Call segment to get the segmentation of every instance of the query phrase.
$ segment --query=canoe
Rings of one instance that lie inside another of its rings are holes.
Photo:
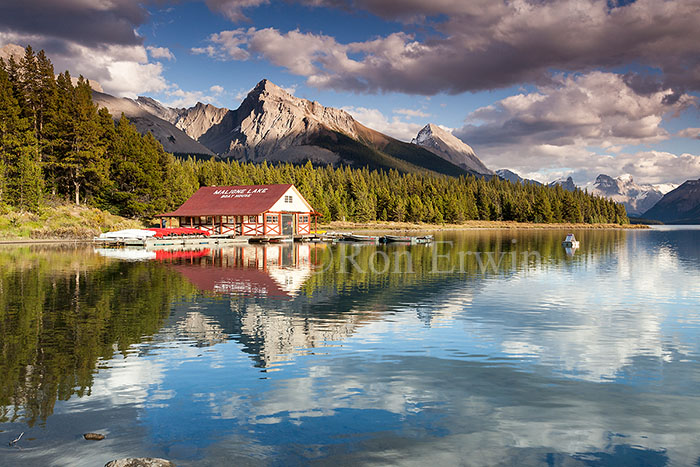
[[[380,239],[379,238],[378,236],[369,236],[363,235],[348,234],[344,235],[343,239],[347,241],[360,242],[376,242]]]

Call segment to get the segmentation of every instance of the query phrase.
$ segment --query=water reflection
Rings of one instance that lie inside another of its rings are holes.
[[[178,465],[267,464],[469,464],[694,464],[700,456],[694,437],[698,429],[700,388],[697,236],[683,231],[621,232],[575,232],[582,248],[570,253],[561,246],[562,231],[514,232],[443,233],[433,245],[282,244],[187,251],[158,251],[115,257],[113,251],[14,249],[1,257],[3,359],[2,364],[3,430],[22,431],[41,419],[41,448],[10,452],[0,463],[102,465],[111,458],[146,454],[175,460]],[[64,433],[67,425],[83,431],[105,430],[110,434],[99,454]]]

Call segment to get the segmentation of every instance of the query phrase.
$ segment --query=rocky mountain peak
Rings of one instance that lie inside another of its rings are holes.
[[[173,124],[175,124],[177,120],[178,114],[177,110],[165,106],[158,101],[152,98],[144,96],[139,96],[135,101],[141,108],[147,112]]]
[[[663,193],[655,187],[650,185],[640,185],[634,182],[633,177],[628,174],[613,178],[605,174],[600,174],[592,185],[586,187],[589,193],[605,197],[624,204],[627,210],[628,214],[638,215],[649,209],[663,197]]]
[[[468,145],[448,131],[436,125],[429,123],[419,131],[416,137],[412,139],[411,143],[421,146],[454,164],[469,170],[482,174],[493,174],[477,157],[473,149]]]
[[[508,169],[499,169],[494,172],[500,177],[500,178],[511,182],[512,183],[526,183],[535,185],[540,186],[543,184],[535,180],[522,178],[521,176],[514,172]]]
[[[19,62],[24,55],[25,51],[24,47],[20,46],[16,44],[9,43],[0,48],[0,58],[7,60],[11,57],[14,57],[15,61]]]
[[[244,160],[261,160],[293,146],[303,145],[310,135],[323,131],[332,130],[354,138],[358,137],[358,124],[347,112],[294,96],[285,90],[264,78],[250,92],[237,110],[229,112],[219,125],[201,136],[203,143],[218,153]]]
[[[576,187],[572,177],[568,176],[566,179],[562,178],[554,181],[550,183],[549,184],[550,187],[554,187],[557,185],[561,185],[561,186],[564,190],[571,191],[575,191]]]

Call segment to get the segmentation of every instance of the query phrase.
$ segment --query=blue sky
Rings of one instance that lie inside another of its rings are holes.
[[[107,93],[128,97],[147,95],[173,106],[190,106],[199,101],[234,109],[255,84],[265,77],[300,97],[348,110],[359,122],[408,142],[427,122],[442,125],[473,147],[490,169],[506,168],[544,181],[572,174],[579,186],[591,182],[599,172],[615,176],[630,174],[641,183],[677,184],[700,175],[700,41],[696,40],[700,14],[699,0],[661,1],[558,0],[544,3],[531,0],[420,1],[416,0],[252,0],[150,1],[32,0],[21,4],[0,6],[0,46],[11,43],[45,49],[58,68],[96,80]]]

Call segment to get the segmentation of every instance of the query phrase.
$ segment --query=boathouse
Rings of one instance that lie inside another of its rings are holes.
[[[164,219],[178,219],[180,227],[190,227],[202,229],[213,235],[257,237],[278,237],[307,236],[311,234],[311,226],[319,215],[304,198],[293,184],[280,184],[278,185],[224,186],[202,187],[175,211],[158,215]]]

